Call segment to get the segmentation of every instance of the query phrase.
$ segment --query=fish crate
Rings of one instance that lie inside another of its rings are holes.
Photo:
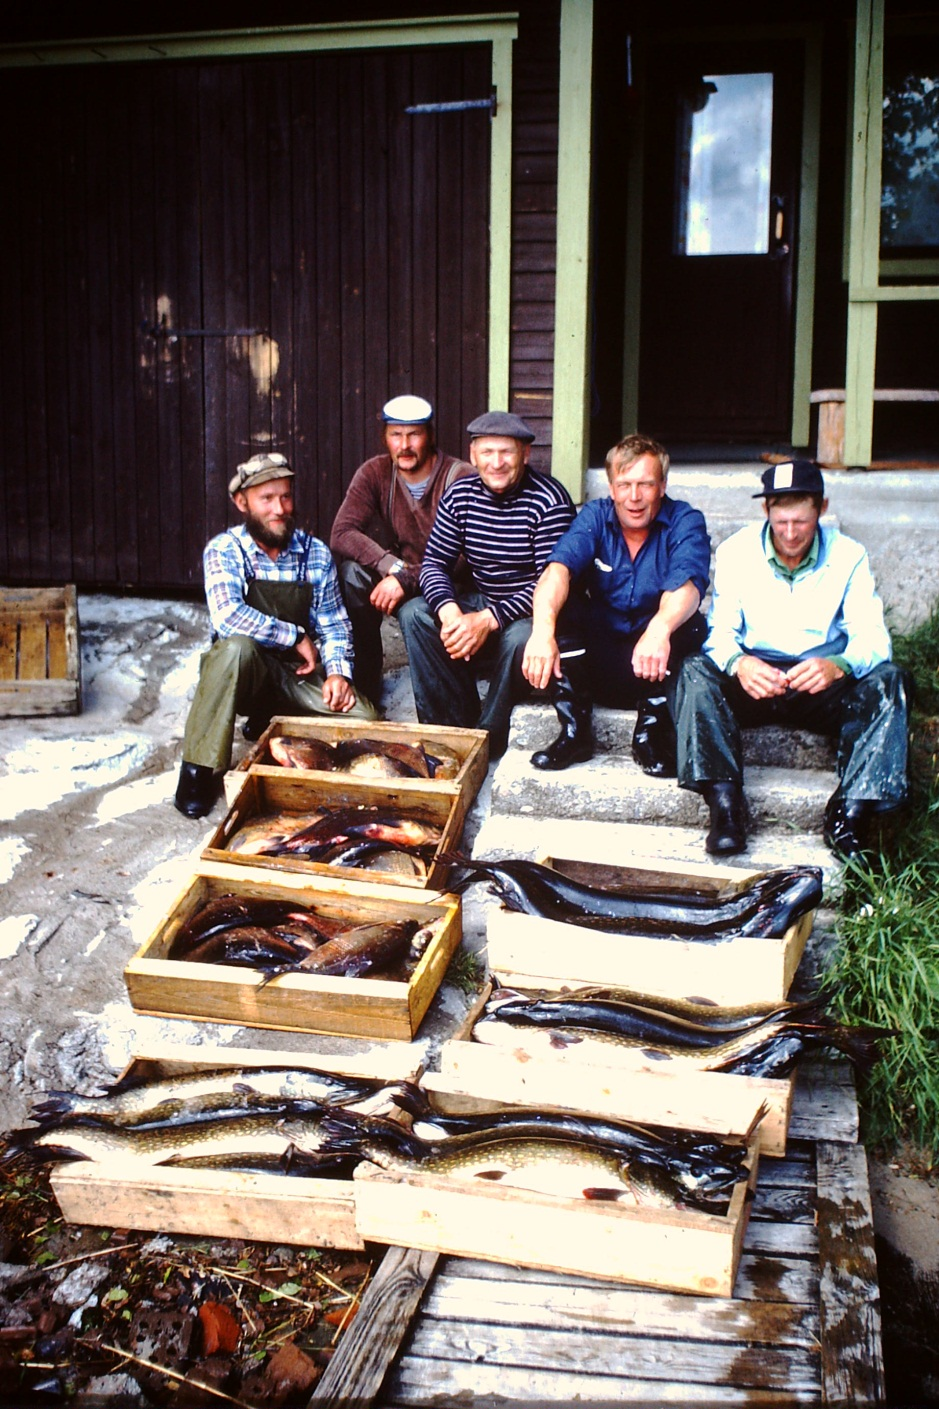
[[[607,985],[659,997],[702,1000],[724,1006],[779,1002],[786,998],[813,926],[814,909],[793,923],[781,938],[759,938],[737,935],[718,942],[623,933],[609,934],[592,928],[491,907],[487,919],[488,963],[507,985],[533,990],[558,986]],[[665,875],[677,891],[718,893],[753,880],[766,873],[712,865],[699,871],[661,861],[657,870],[615,866],[573,859],[542,856],[540,862],[582,882],[647,888]]]
[[[389,780],[381,785],[326,773],[317,775],[279,768],[249,772],[233,803],[201,853],[201,859],[263,868],[275,872],[337,878],[347,878],[390,885],[439,889],[447,882],[447,867],[439,858],[457,848],[461,838],[465,813],[459,791],[452,786],[428,789],[426,783],[416,784],[408,780]],[[264,814],[283,811],[305,813],[319,807],[337,808],[375,806],[402,818],[429,822],[441,829],[441,838],[424,878],[322,863],[302,857],[249,855],[229,850],[229,844],[241,827]]]
[[[519,1105],[692,1131],[724,1138],[743,1138],[753,1129],[762,1156],[784,1157],[793,1096],[794,1079],[765,1079],[720,1072],[688,1072],[681,1075],[654,1070],[626,1070],[578,1059],[576,1046],[540,1059],[508,1047],[490,1047],[468,1040],[453,1039],[442,1045],[439,1056],[440,1072],[426,1072],[422,1081],[436,1110],[447,1115],[474,1114]]]
[[[718,1297],[731,1297],[756,1181],[759,1153],[755,1139],[748,1148],[747,1178],[737,1182],[724,1215],[683,1208],[626,1208],[618,1203],[532,1193],[487,1182],[424,1173],[392,1174],[366,1161],[356,1167],[353,1177],[357,1229],[362,1239],[494,1262]]]
[[[207,863],[198,869],[123,970],[132,1008],[143,1014],[330,1035],[410,1041],[415,1035],[462,937],[460,898],[350,881],[331,881]],[[438,922],[437,930],[407,981],[368,977],[350,978],[288,972],[262,987],[263,973],[242,966],[171,959],[167,956],[180,929],[201,906],[226,894],[298,902],[355,925],[415,919],[421,925]]]
[[[356,1227],[353,1184],[349,1178],[294,1176],[161,1166],[142,1168],[112,1158],[105,1162],[82,1160],[57,1165],[50,1180],[63,1217],[68,1223],[151,1230],[204,1237],[245,1239],[328,1248],[360,1249],[365,1245]],[[375,1077],[392,1082],[418,1076],[413,1055],[401,1048],[373,1046],[367,1054],[341,1056],[205,1045],[180,1056],[180,1049],[167,1044],[147,1049],[133,1058],[122,1075],[146,1081],[202,1072],[283,1065],[351,1076]]]
[[[277,776],[285,771],[270,755],[271,738],[286,736],[315,739],[331,745],[360,738],[413,745],[422,744],[431,755],[436,742],[453,751],[460,760],[459,772],[451,779],[400,779],[393,782],[408,783],[419,795],[425,792],[446,794],[454,789],[459,793],[462,822],[485,778],[488,765],[488,731],[421,724],[382,722],[368,722],[340,718],[275,716],[257,743],[225,777],[225,796],[229,806],[233,803],[248,773],[272,769]],[[319,770],[288,770],[298,772],[303,777],[323,780],[336,779],[336,772]]]
[[[73,584],[58,587],[32,588],[0,587],[0,717],[70,715],[79,713],[82,708],[79,633],[76,590]]]

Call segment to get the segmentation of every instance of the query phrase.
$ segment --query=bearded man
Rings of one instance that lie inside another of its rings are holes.
[[[377,713],[368,699],[357,695],[352,684],[354,654],[350,621],[342,604],[336,570],[325,543],[295,526],[292,470],[282,453],[257,454],[239,466],[228,491],[244,522],[212,538],[203,554],[205,588],[214,641],[201,660],[200,677],[188,717],[175,805],[186,817],[201,818],[213,807],[221,773],[229,766],[236,713],[249,716],[242,732],[249,741],[259,738],[274,713],[313,715],[337,713],[373,720]]]

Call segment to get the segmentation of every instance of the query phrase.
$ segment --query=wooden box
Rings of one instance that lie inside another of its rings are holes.
[[[813,924],[814,910],[797,920],[779,940],[738,936],[719,942],[606,933],[585,927],[491,907],[487,919],[488,965],[508,985],[532,989],[593,984],[610,985],[653,996],[702,999],[727,1006],[777,1002],[786,998]],[[762,873],[729,868],[708,867],[710,881],[699,872],[662,862],[658,872],[548,857],[541,862],[591,883],[604,884],[612,879],[638,886],[666,872],[674,887],[699,890],[749,880]]]
[[[80,655],[76,589],[70,584],[62,587],[36,588],[0,587],[0,717],[78,714],[81,709]]]
[[[284,769],[273,761],[270,752],[270,738],[285,735],[318,739],[329,744],[359,738],[411,744],[423,743],[430,754],[436,741],[458,755],[462,763],[456,777],[445,780],[389,780],[409,784],[417,794],[440,792],[445,795],[455,790],[459,793],[461,825],[485,777],[488,764],[488,732],[484,730],[451,728],[432,725],[384,722],[368,722],[340,718],[275,716],[258,742],[225,777],[225,796],[230,807],[249,772],[272,770],[275,776],[283,774]],[[335,772],[311,770],[288,770],[309,779],[336,780]]]
[[[478,1259],[729,1298],[733,1288],[757,1172],[758,1152],[754,1141],[749,1150],[749,1177],[736,1186],[724,1216],[687,1209],[639,1210],[613,1202],[560,1198],[432,1174],[393,1175],[365,1161],[356,1168],[353,1177],[357,1228],[364,1239]]]
[[[124,969],[124,977],[134,1010],[155,1016],[178,1017],[284,1030],[410,1041],[418,1029],[461,938],[461,905],[457,896],[430,896],[423,891],[266,872],[240,867],[206,864],[195,874]],[[439,930],[422,955],[409,981],[289,974],[261,987],[263,975],[243,966],[176,961],[167,957],[179,928],[203,904],[226,893],[297,901],[350,921],[350,925],[414,918],[422,924],[440,920]]]
[[[66,1222],[143,1229],[217,1238],[242,1238],[298,1245],[338,1248],[360,1248],[364,1245],[355,1225],[353,1184],[349,1179],[251,1174],[208,1169],[188,1170],[166,1166],[141,1171],[112,1160],[106,1164],[83,1160],[57,1166],[52,1175],[52,1187]],[[357,1057],[206,1046],[179,1055],[180,1048],[160,1048],[134,1058],[125,1072],[148,1080],[207,1070],[284,1064],[356,1076],[373,1076],[392,1081],[416,1076],[412,1055],[403,1049],[373,1047],[366,1055]]]
[[[439,786],[428,792],[426,783],[416,784],[408,780],[389,780],[382,785],[330,774],[313,774],[278,768],[249,772],[233,803],[201,853],[202,859],[266,869],[270,872],[348,879],[394,886],[441,888],[447,881],[447,868],[436,858],[458,848],[462,833],[464,810],[458,789]],[[283,811],[308,812],[319,806],[334,807],[378,806],[396,816],[429,822],[441,829],[441,839],[424,879],[321,863],[303,857],[246,855],[228,850],[229,843],[242,826],[265,813]]]

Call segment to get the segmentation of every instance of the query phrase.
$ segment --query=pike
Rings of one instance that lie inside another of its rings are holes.
[[[376,968],[389,965],[404,956],[418,928],[417,920],[362,925],[350,929],[324,944],[296,964],[280,966],[266,975],[257,986],[261,987],[285,973],[359,977]]]
[[[261,848],[260,855],[305,854],[313,857],[343,842],[358,838],[377,841],[406,850],[416,850],[439,842],[442,833],[438,825],[416,818],[407,818],[385,812],[377,806],[362,806],[330,810],[310,825],[301,827],[290,835]]]

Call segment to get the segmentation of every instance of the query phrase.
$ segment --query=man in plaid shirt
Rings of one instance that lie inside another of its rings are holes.
[[[218,775],[229,766],[235,714],[248,714],[244,737],[257,740],[274,712],[297,714],[340,713],[373,720],[377,713],[367,698],[357,698],[352,685],[353,657],[351,626],[340,596],[337,574],[326,544],[295,526],[292,470],[283,454],[257,454],[241,465],[228,488],[244,522],[212,538],[203,554],[205,589],[213,631],[213,644],[201,660],[200,677],[187,722],[175,806],[190,819],[204,816],[211,808],[218,793]]]

